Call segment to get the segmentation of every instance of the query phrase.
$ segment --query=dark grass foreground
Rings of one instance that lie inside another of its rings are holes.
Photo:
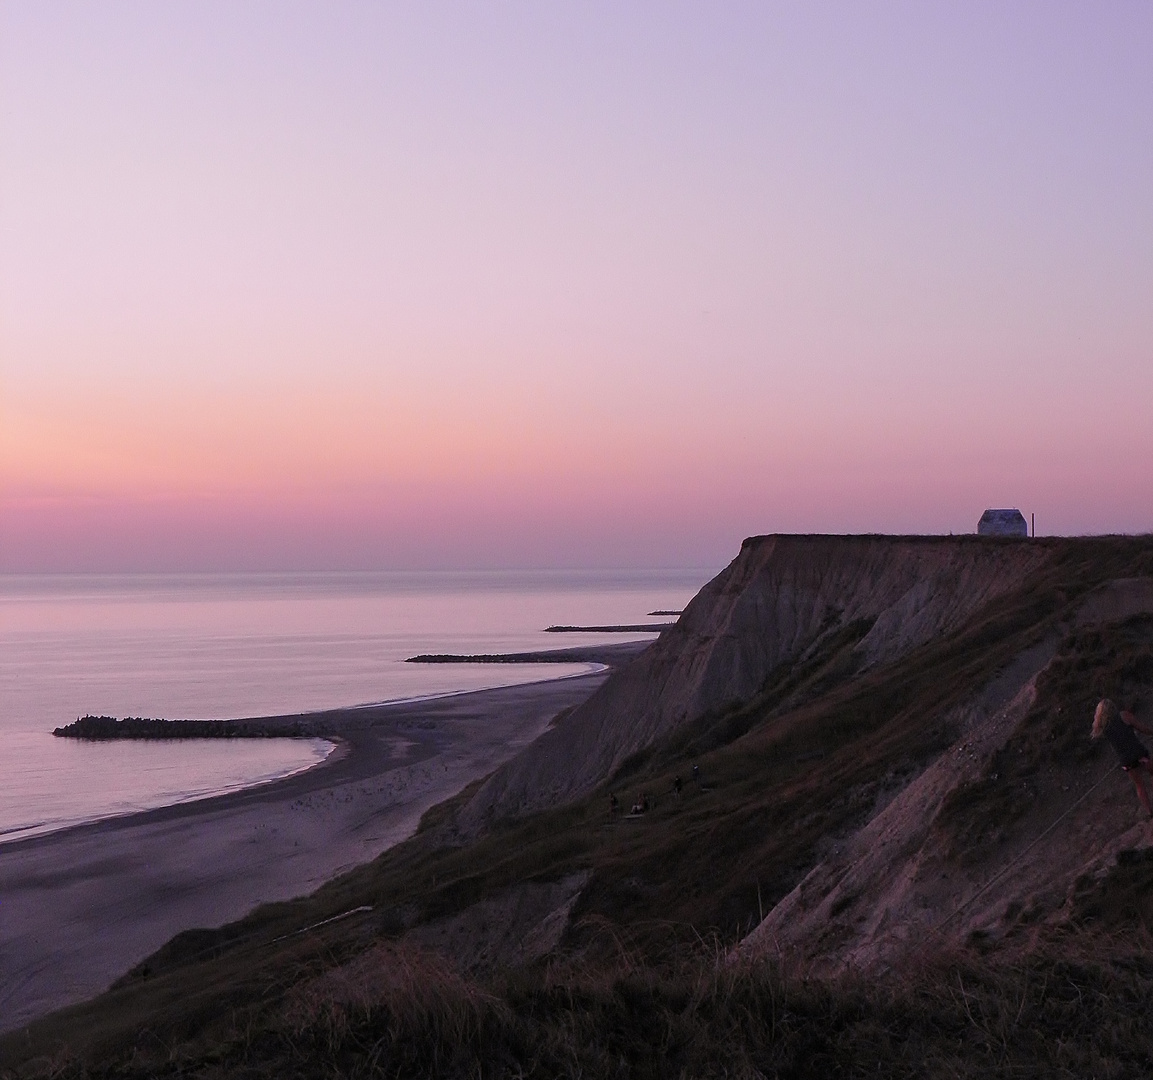
[[[807,979],[769,965],[735,968],[700,955],[677,970],[660,972],[623,962],[597,971],[558,967],[480,981],[468,980],[428,954],[383,944],[346,965],[300,981],[273,1006],[249,1006],[209,1023],[193,1037],[148,1030],[95,1065],[59,1056],[25,1064],[20,1076],[65,1077],[605,1077],[1147,1077],[1153,1057],[1153,967],[1145,941],[1139,949],[1105,961],[1039,952],[989,964],[964,957],[937,957],[912,972],[892,973],[876,982],[845,975],[834,981]]]

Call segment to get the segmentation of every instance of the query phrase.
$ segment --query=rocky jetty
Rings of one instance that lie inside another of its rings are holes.
[[[174,720],[134,717],[119,719],[108,716],[85,715],[70,724],[54,729],[53,735],[57,737],[100,741],[121,739],[150,740],[293,737],[297,738],[314,737],[316,733],[301,722],[278,723],[274,721],[250,720]]]

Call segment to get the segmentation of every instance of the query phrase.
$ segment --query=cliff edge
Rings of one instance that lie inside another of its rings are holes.
[[[835,651],[839,679],[891,663],[918,646],[959,628],[979,609],[1021,585],[1045,560],[1050,549],[1042,543],[963,537],[929,537],[769,535],[745,539],[738,556],[691,601],[676,624],[627,667],[613,676],[585,703],[487,780],[460,817],[465,828],[558,804],[583,795],[614,774],[631,755],[709,712],[753,697],[784,667],[819,655],[825,646]]]

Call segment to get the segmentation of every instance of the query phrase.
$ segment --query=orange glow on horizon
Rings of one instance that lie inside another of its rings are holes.
[[[1035,509],[1046,532],[1153,529],[1153,427],[1144,415],[1153,387],[1153,86],[1146,76],[1153,17],[1140,5],[1109,12],[939,9],[830,15],[816,8],[648,9],[509,6],[454,12],[355,5],[340,14],[300,7],[272,22],[254,8],[179,3],[102,12],[5,7],[0,69],[0,568],[392,565],[716,564],[759,531],[967,531],[991,503]]]

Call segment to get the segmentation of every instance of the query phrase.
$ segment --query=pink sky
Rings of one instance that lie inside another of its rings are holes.
[[[773,531],[971,531],[985,506],[1020,506],[1046,532],[1153,531],[1153,39],[1149,4],[209,4],[0,3],[0,570],[722,565],[749,533]]]

